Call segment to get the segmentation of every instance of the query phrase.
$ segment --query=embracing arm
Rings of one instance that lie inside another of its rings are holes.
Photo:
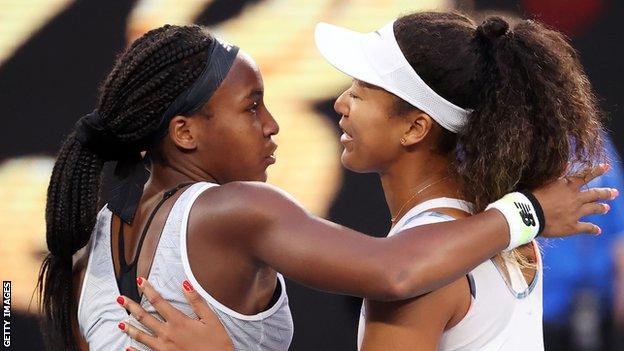
[[[364,297],[376,300],[400,300],[427,293],[461,277],[482,262],[504,249],[509,243],[508,225],[504,217],[495,209],[461,220],[416,227],[389,238],[373,238],[309,214],[286,193],[274,187],[261,183],[231,183],[220,187],[205,204],[223,204],[210,223],[220,223],[219,231],[238,243],[244,242],[254,257],[290,278],[308,286],[329,292]],[[541,198],[537,191],[536,196],[552,210],[544,209],[553,234],[567,234],[591,230],[592,225],[576,222],[585,212],[604,213],[604,206],[597,204],[591,207],[587,203],[612,197],[608,190],[584,195],[583,200],[579,200],[583,193],[562,182],[555,182],[553,194]],[[547,204],[555,198],[559,205]]]
[[[491,211],[465,219],[414,228],[388,239],[375,239],[308,214],[285,193],[265,185],[237,183],[223,186],[201,196],[217,196],[209,201],[198,201],[198,205],[212,206],[211,223],[224,227],[212,229],[248,249],[261,263],[267,264],[298,281],[316,288],[377,299],[400,299],[431,291],[460,276],[507,245],[507,224],[501,214]],[[152,317],[139,306],[126,299],[124,305],[139,320],[154,332],[154,336],[143,333],[131,326],[124,330],[132,337],[156,350],[170,350],[189,349],[199,341],[205,350],[230,350],[232,346],[225,331],[206,303],[191,288],[184,294],[195,297],[189,300],[200,320],[194,320],[177,311],[167,302],[146,290],[145,294],[168,323],[163,323]],[[534,193],[542,205],[547,222],[543,236],[559,236],[579,232],[597,233],[599,229],[591,224],[578,222],[578,218],[590,213],[605,213],[605,207],[595,202],[616,197],[610,189],[590,189],[579,193],[579,187],[607,169],[599,170],[584,180],[558,181]],[[442,293],[446,288],[415,300],[414,307],[431,305],[424,301]],[[438,323],[431,339],[435,342],[442,331],[442,323]],[[371,334],[365,337],[366,349],[374,349]],[[388,325],[384,316],[370,320],[380,320],[382,326]],[[451,313],[439,314],[443,323]],[[445,297],[440,305],[452,306]],[[203,306],[205,313],[200,313],[199,305]],[[184,336],[180,330],[189,331]]]

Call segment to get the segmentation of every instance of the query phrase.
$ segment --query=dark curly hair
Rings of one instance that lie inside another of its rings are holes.
[[[162,116],[169,105],[198,78],[206,63],[206,52],[213,38],[197,26],[177,26],[167,25],[148,32],[136,41],[119,56],[112,71],[101,86],[97,109],[106,128],[119,141],[139,150],[146,150],[148,137],[159,126]],[[73,332],[72,323],[76,313],[72,280],[72,256],[88,243],[96,221],[98,199],[104,160],[79,142],[74,131],[64,140],[54,166],[48,189],[46,208],[46,238],[49,251],[41,267],[38,283],[39,307],[44,316],[44,337],[49,350],[77,350],[76,336]]]
[[[462,13],[421,12],[403,16],[394,23],[394,32],[399,46],[412,67],[433,90],[446,99],[466,109],[473,109],[467,124],[457,135],[445,130],[440,139],[439,152],[456,154],[452,170],[462,185],[464,196],[475,204],[475,211],[482,211],[490,203],[510,192],[521,189],[533,189],[556,179],[564,174],[570,162],[574,171],[605,160],[601,132],[602,114],[598,106],[595,95],[580,63],[577,53],[562,34],[535,21],[529,20],[518,21],[512,29],[505,19],[491,16],[478,25]],[[396,109],[399,114],[414,108],[403,101],[397,101]]]

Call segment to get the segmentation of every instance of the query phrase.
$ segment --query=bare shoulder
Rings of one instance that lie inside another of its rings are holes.
[[[232,182],[216,187],[210,188],[199,195],[193,207],[189,221],[189,227],[191,223],[195,228],[210,228],[210,232],[217,233],[219,237],[238,235],[248,235],[260,232],[283,218],[306,212],[291,195],[275,186],[260,182]]]
[[[253,217],[270,217],[278,211],[299,211],[303,210],[302,208],[292,196],[283,190],[275,186],[260,182],[231,182],[205,191],[198,197],[194,206],[195,211],[202,214],[221,217],[221,219],[239,219]]]
[[[393,302],[369,302],[370,318],[377,318],[401,325],[417,326],[425,330],[433,328],[440,332],[449,328],[457,324],[465,315],[470,305],[470,288],[466,276],[448,284],[441,288],[424,295],[414,298],[406,300]]]
[[[462,319],[465,313],[461,314],[462,306],[462,299],[467,300],[466,312],[469,306],[470,300],[466,279],[460,279],[432,292],[415,298],[399,301],[386,302],[366,301],[366,327],[364,335],[362,351],[370,350],[389,349],[401,351],[406,350],[437,350],[440,339],[445,330],[449,329],[456,318]]]

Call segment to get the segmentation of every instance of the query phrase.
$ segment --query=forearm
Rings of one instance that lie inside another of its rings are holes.
[[[302,211],[290,211],[288,215],[275,216],[273,225],[267,227],[266,232],[258,241],[257,248],[261,260],[292,279],[311,287],[335,293],[346,294],[384,301],[405,299],[429,292],[457,279],[505,248],[509,239],[507,223],[502,215],[495,210],[465,219],[412,228],[390,238],[373,238],[352,230],[309,215]]]
[[[424,294],[455,280],[507,247],[510,241],[510,228],[516,228],[516,241],[530,239],[526,234],[536,235],[521,217],[507,218],[497,210],[492,210],[464,219],[412,228],[389,238],[379,239],[370,237],[311,215],[284,192],[264,185],[237,185],[240,195],[232,208],[225,212],[229,229],[224,231],[231,240],[251,243],[249,250],[254,259],[305,285],[330,292],[364,297],[377,300],[400,300]],[[539,193],[540,203],[552,204],[545,209],[546,225],[544,232],[551,236],[561,236],[586,230],[596,232],[594,224],[577,222],[580,217],[596,213],[605,213],[604,206],[591,202],[614,197],[609,189],[579,192],[579,186],[590,179],[570,181],[562,180],[553,183]],[[231,199],[236,191],[228,191],[227,198]]]

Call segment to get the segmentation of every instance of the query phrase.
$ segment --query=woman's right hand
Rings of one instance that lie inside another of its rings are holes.
[[[589,188],[584,190],[580,189],[595,178],[604,174],[610,169],[609,165],[604,164],[592,168],[583,175],[568,177],[563,177],[549,184],[536,189],[533,193],[541,205],[544,213],[546,225],[541,235],[545,237],[562,237],[580,233],[601,234],[601,229],[593,223],[579,221],[580,218],[590,215],[607,213],[610,208],[607,204],[600,203],[600,201],[611,200],[618,196],[618,190],[609,188]]]
[[[146,279],[138,278],[138,287],[155,309],[166,320],[163,322],[153,316],[132,300],[121,296],[117,301],[134,316],[136,320],[152,332],[149,334],[126,322],[121,322],[118,327],[133,339],[156,351],[191,350],[214,351],[234,350],[233,342],[218,318],[207,303],[186,280],[183,285],[183,291],[187,301],[197,316],[197,319],[193,319],[178,310],[170,303],[162,298]],[[128,347],[125,351],[136,351],[136,348]]]

